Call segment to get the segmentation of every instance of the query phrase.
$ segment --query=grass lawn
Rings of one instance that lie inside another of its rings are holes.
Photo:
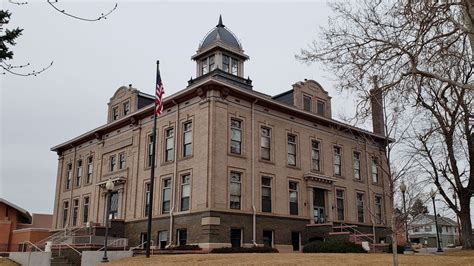
[[[392,265],[392,254],[320,254],[290,253],[268,253],[266,254],[213,254],[159,255],[152,256],[148,259],[144,256],[140,256],[124,259],[110,263],[110,265],[365,265]],[[399,255],[400,265],[474,265],[474,251],[452,251],[441,255]]]

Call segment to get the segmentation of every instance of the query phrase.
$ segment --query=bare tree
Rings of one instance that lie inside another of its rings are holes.
[[[53,65],[53,60],[46,66],[38,70],[32,70],[24,72],[18,71],[30,67],[30,63],[22,64],[11,64],[6,62],[7,60],[11,60],[13,56],[13,52],[9,51],[9,47],[7,45],[13,46],[15,43],[15,39],[21,35],[23,29],[17,28],[13,30],[4,29],[4,27],[9,21],[11,13],[6,10],[0,10],[0,68],[4,70],[0,74],[10,74],[20,76],[35,76],[45,71]],[[88,18],[70,13],[65,10],[58,7],[58,0],[51,1],[51,0],[45,1],[55,10],[62,14],[75,19],[84,21],[93,22],[105,19],[117,9],[118,4],[115,4],[113,8],[107,12],[103,13],[96,17],[92,18]],[[9,0],[8,3],[20,6],[27,5],[29,2],[24,2]]]
[[[356,3],[348,1],[331,3],[330,5],[335,14],[330,20],[329,27],[321,29],[321,37],[296,57],[304,62],[320,62],[338,77],[340,90],[349,90],[355,92],[360,100],[357,109],[357,116],[363,118],[369,115],[370,83],[373,76],[379,76],[380,88],[389,101],[414,109],[413,113],[404,113],[412,117],[419,117],[424,123],[413,126],[412,143],[418,150],[410,156],[417,156],[417,163],[425,161],[421,166],[430,174],[432,182],[437,188],[447,203],[460,217],[463,233],[463,249],[473,249],[470,215],[470,201],[474,191],[474,140],[473,127],[468,123],[472,116],[474,85],[472,80],[474,36],[473,21],[474,10],[472,1],[465,0],[451,1],[421,1],[399,0],[393,1],[365,0]],[[446,184],[450,185],[458,195],[461,208],[456,208],[450,197],[446,194]],[[435,145],[439,149],[434,151]]]

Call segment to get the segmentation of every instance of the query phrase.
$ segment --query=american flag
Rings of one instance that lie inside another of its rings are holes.
[[[155,97],[155,112],[158,117],[162,112],[163,110],[163,98],[164,90],[163,85],[161,79],[159,68],[159,64],[157,67],[157,73]]]

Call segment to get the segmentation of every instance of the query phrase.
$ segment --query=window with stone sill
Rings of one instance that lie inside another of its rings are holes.
[[[93,171],[93,157],[91,156],[87,158],[88,162],[87,169],[86,184],[88,184],[92,183]]]
[[[185,122],[183,125],[183,157],[187,157],[192,155],[193,150],[192,143],[193,140],[192,123],[190,120],[189,122]]]
[[[126,156],[125,152],[123,152],[119,154],[119,169],[124,169],[126,166]]]
[[[289,181],[289,197],[290,211],[290,215],[298,215],[298,194],[299,192],[298,187],[298,183],[293,181]]]
[[[323,101],[319,100],[317,102],[317,114],[323,116],[325,115],[325,103]]]
[[[306,112],[307,111],[311,112],[311,97],[304,95],[303,98],[303,108]]]
[[[231,119],[230,128],[231,133],[230,140],[230,152],[233,154],[241,155],[242,153],[241,149],[242,145],[242,121],[234,118]]]
[[[173,161],[174,157],[174,130],[173,128],[169,128],[165,130],[165,162],[169,162]]]
[[[116,170],[116,155],[112,155],[111,157],[110,155],[109,162],[109,171],[112,172]]]
[[[271,129],[266,127],[261,127],[261,139],[260,143],[261,149],[261,159],[263,160],[270,161],[271,159]]]
[[[358,152],[354,152],[353,155],[353,160],[354,174],[354,178],[358,180],[361,180],[361,166],[360,153]]]
[[[317,171],[321,171],[320,164],[320,142],[315,140],[312,140],[311,143],[312,147],[311,145],[312,150],[311,152],[312,166],[312,170]]]
[[[296,155],[297,149],[297,136],[292,134],[288,134],[287,137],[287,164],[290,166],[296,166],[297,162],[297,153]]]
[[[333,156],[334,174],[336,176],[341,176],[342,174],[342,148],[339,146],[334,146],[333,149]]]
[[[130,105],[129,101],[123,103],[123,108],[124,116],[128,116],[126,115],[130,114]]]
[[[72,165],[70,162],[68,165],[67,163],[66,180],[65,185],[65,189],[69,190],[71,188],[72,178]]]
[[[170,212],[170,208],[171,192],[171,179],[169,178],[163,180],[162,195],[162,214],[166,214]]]
[[[183,211],[188,211],[190,207],[190,175],[188,174],[181,176],[181,195],[180,210]]]
[[[89,214],[90,198],[88,197],[84,197],[83,200],[83,223],[85,223],[89,222]]]
[[[83,166],[83,162],[82,160],[78,160],[77,163],[76,179],[75,186],[77,187],[81,185],[82,172]]]
[[[241,191],[242,173],[232,171],[230,174],[230,189],[229,187],[230,195],[230,209],[241,209]]]

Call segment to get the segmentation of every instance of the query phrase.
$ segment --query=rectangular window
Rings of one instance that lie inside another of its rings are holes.
[[[162,197],[162,214],[164,214],[169,213],[170,209],[171,191],[171,179],[165,179],[163,180]]]
[[[174,157],[174,129],[172,128],[167,128],[165,132],[165,162],[168,162],[173,161]]]
[[[261,130],[261,144],[260,142],[261,150],[261,159],[264,160],[270,161],[271,157],[270,153],[271,149],[271,130],[270,128],[262,127]]]
[[[119,169],[124,169],[126,165],[126,157],[125,152],[121,153],[119,155]]]
[[[192,122],[187,122],[183,124],[183,157],[186,157],[192,155]]]
[[[323,116],[325,115],[325,103],[323,101],[319,100],[317,102],[317,114]]]
[[[290,211],[290,215],[298,215],[298,183],[296,182],[290,181],[289,184],[289,197]]]
[[[344,209],[344,190],[337,189],[336,192],[336,200],[337,218],[338,220],[343,221],[345,212]]]
[[[381,224],[382,222],[382,197],[380,196],[375,196],[375,223],[377,224]]]
[[[91,156],[89,157],[88,157],[87,174],[86,180],[86,184],[88,184],[92,183],[93,171],[93,157]]]
[[[312,143],[312,170],[317,171],[321,171],[320,166],[320,142],[318,141],[313,140]]]
[[[431,225],[426,225],[424,229],[425,232],[431,232],[432,229]]]
[[[89,222],[89,207],[90,201],[89,197],[84,197],[83,201],[82,212],[82,222],[85,223]]]
[[[73,211],[72,222],[72,226],[77,226],[78,222],[79,210],[79,199],[74,199],[73,202]]]
[[[263,175],[261,179],[262,207],[262,212],[272,212],[272,181],[271,177],[264,176]]]
[[[242,134],[242,121],[235,119],[231,119],[231,137],[230,141],[231,143],[230,148],[230,152],[234,154],[241,154]]]
[[[113,107],[112,112],[112,121],[114,121],[118,119],[119,117],[119,112],[118,107]]]
[[[64,229],[67,225],[68,220],[69,206],[69,201],[64,201],[63,204],[63,221],[62,226]]]
[[[354,178],[360,180],[361,178],[361,162],[360,158],[361,154],[358,152],[354,152],[353,155],[353,160],[354,174]]]
[[[178,229],[177,231],[178,245],[186,245],[187,241],[187,230],[185,229]]]
[[[334,159],[333,157],[334,163],[334,175],[339,176],[343,175],[342,174],[342,148],[338,146],[334,146],[334,151],[333,149],[334,155],[333,153]]]
[[[223,71],[228,72],[230,72],[230,57],[226,55],[223,55],[223,59],[222,63]]]
[[[144,203],[145,201],[144,212],[144,216],[147,217],[148,215],[150,199],[150,197],[151,183],[147,182],[149,183],[145,183],[145,196]]]
[[[118,218],[118,209],[119,199],[119,195],[117,191],[113,192],[112,191],[111,197],[111,201],[109,217],[110,219],[114,219]]]
[[[208,60],[207,58],[201,61],[202,67],[202,75],[204,75],[208,73],[209,71],[208,64]]]
[[[158,234],[158,241],[159,249],[165,249],[168,243],[168,231],[159,231]]]
[[[85,223],[89,222],[89,214],[90,198],[88,197],[84,197],[83,200],[83,223]]]
[[[215,59],[214,55],[210,55],[208,59],[209,59],[209,71],[211,71],[215,69]]]
[[[231,74],[236,75],[238,75],[238,60],[234,58],[232,58],[231,63]]]
[[[65,187],[66,189],[70,189],[71,188],[72,178],[72,165],[70,162],[68,165],[67,163],[66,180]]]
[[[115,171],[116,163],[116,157],[117,156],[114,155],[110,156],[110,160],[109,167],[110,172],[111,172]]]
[[[190,203],[190,175],[188,174],[181,176],[181,206],[180,204],[181,211],[188,211],[190,207],[189,205]]]
[[[264,247],[273,247],[273,231],[265,230],[263,232],[263,241]]]
[[[311,97],[307,96],[303,96],[303,109],[306,111],[311,111]]]
[[[124,116],[127,116],[130,112],[130,104],[127,100],[127,102],[123,103],[123,110]]]
[[[372,175],[372,180],[374,183],[378,183],[379,178],[378,165],[378,158],[376,157],[372,157],[371,169]]]
[[[82,172],[83,166],[83,162],[82,160],[78,160],[77,165],[76,179],[75,186],[80,186],[81,184]]]
[[[146,232],[142,232],[140,235],[140,245],[142,245],[143,249],[146,249],[148,245],[147,240],[148,240],[148,236],[147,238],[148,234]]]
[[[241,173],[237,172],[231,172],[230,183],[230,208],[233,209],[241,209]]]
[[[152,134],[148,136],[148,146],[147,167],[151,167],[152,166],[153,154],[153,147],[154,149],[153,142],[154,144],[153,138],[153,134]]]
[[[358,222],[363,223],[364,223],[365,219],[364,212],[364,194],[360,193],[356,193],[356,198],[357,216]]]
[[[287,139],[288,153],[287,160],[287,164],[291,166],[296,166],[297,154],[296,156],[297,147],[296,140],[296,136],[291,134],[289,134],[287,135]]]
[[[242,229],[231,229],[230,234],[231,243],[231,247],[241,247],[242,241]]]

